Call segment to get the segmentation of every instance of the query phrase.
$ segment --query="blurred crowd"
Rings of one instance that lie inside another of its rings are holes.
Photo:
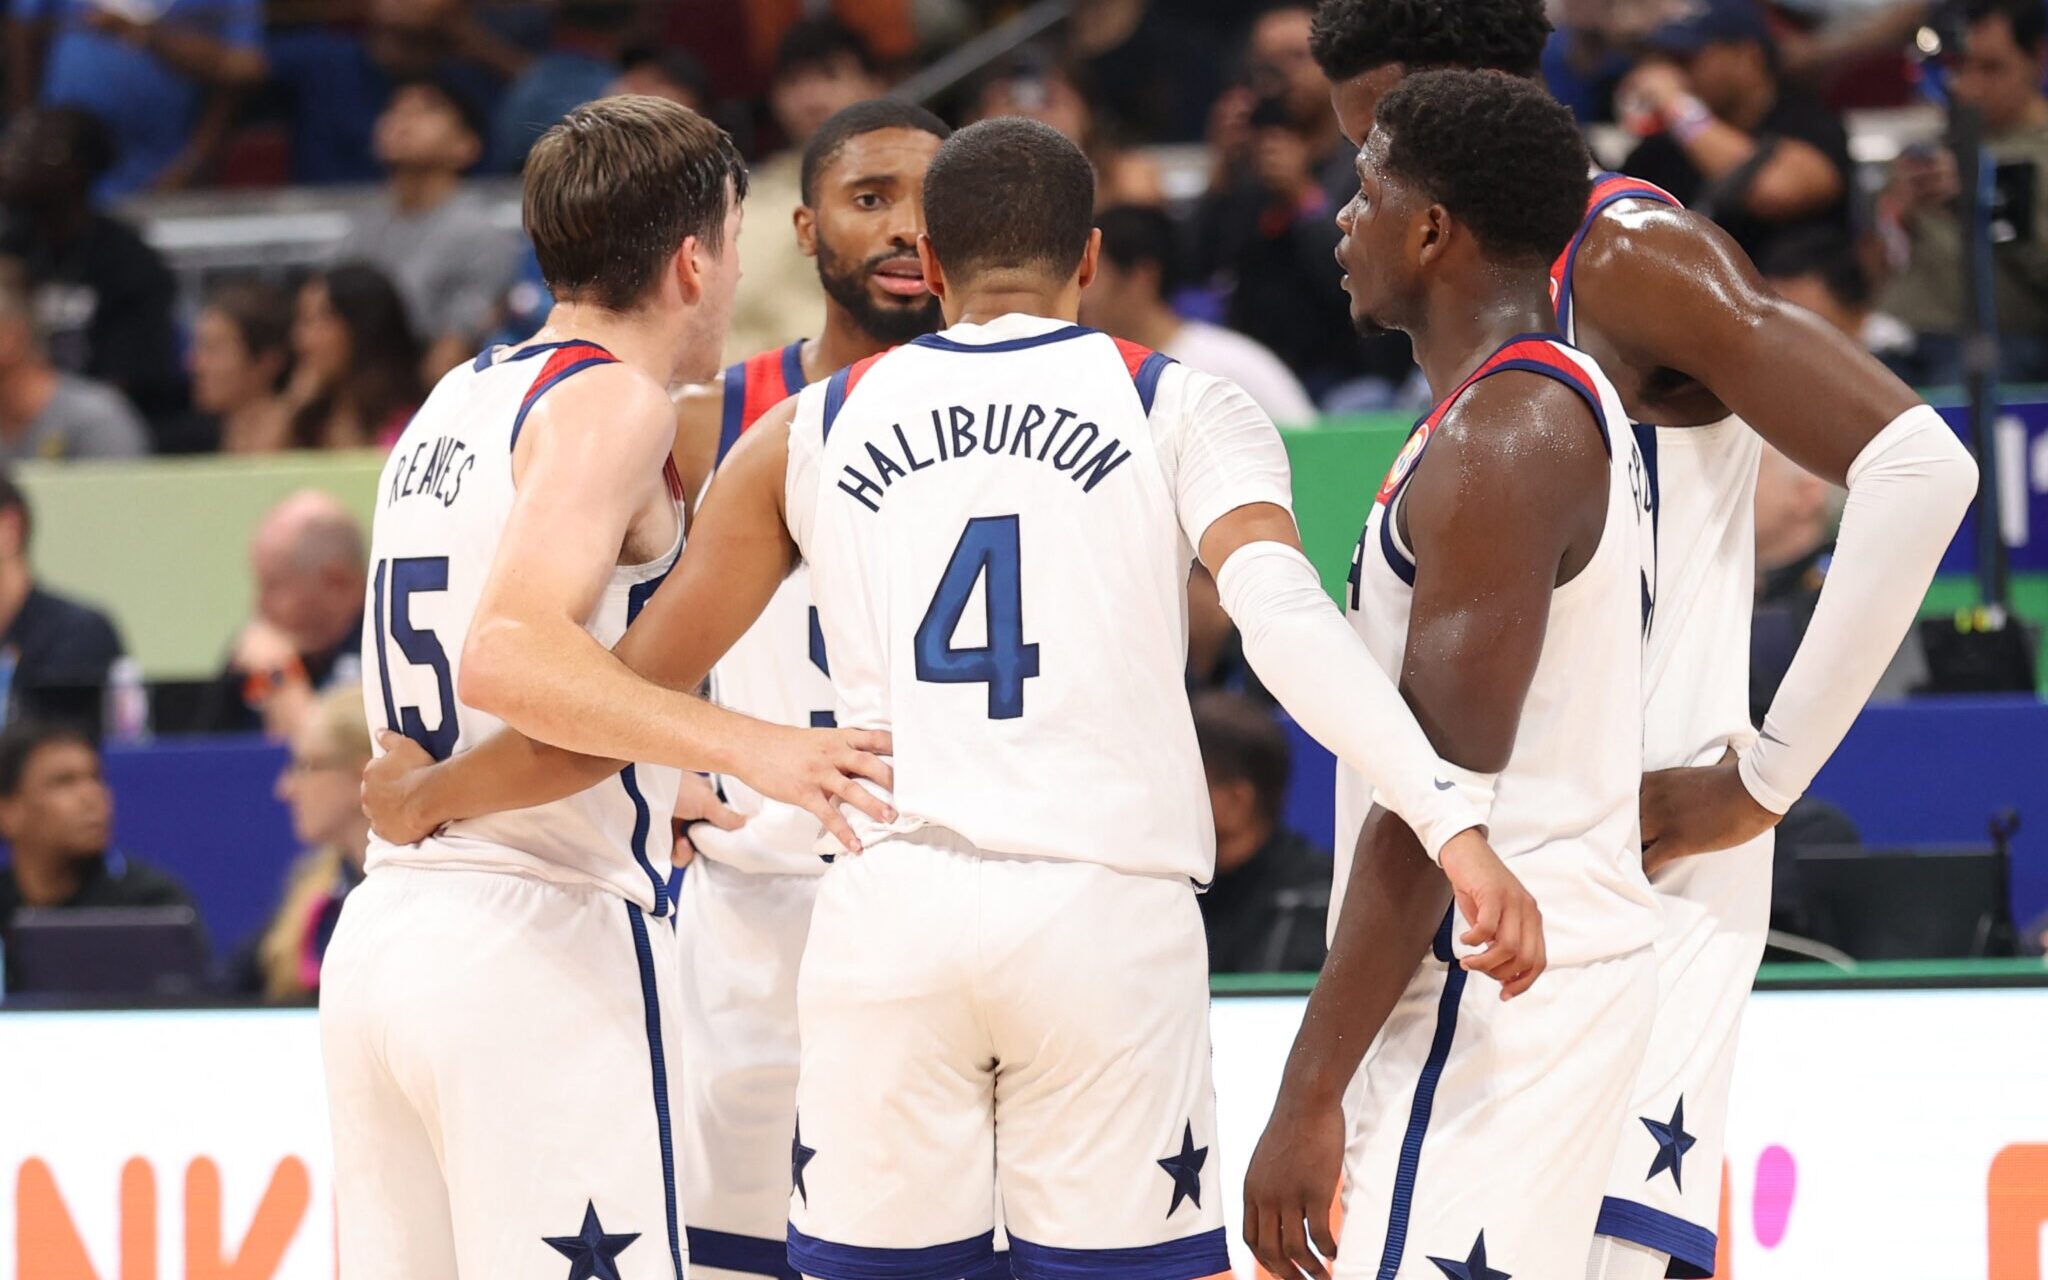
[[[605,93],[660,93],[706,112],[732,129],[753,163],[745,287],[729,348],[737,357],[816,331],[820,316],[811,265],[779,231],[796,204],[801,145],[839,107],[887,92],[914,92],[957,121],[1014,113],[1041,118],[1079,141],[1096,163],[1109,270],[1089,299],[1089,322],[1241,380],[1281,423],[1309,425],[1325,414],[1411,405],[1423,394],[1400,338],[1356,339],[1330,267],[1335,211],[1350,194],[1352,146],[1339,134],[1311,48],[1312,5],[1221,0],[1088,0],[1039,37],[958,73],[931,63],[1024,6],[963,0],[277,0],[15,0],[6,20],[6,122],[0,160],[0,460],[374,446],[392,437],[438,376],[484,343],[530,333],[546,309],[536,264],[516,233],[516,172],[533,137],[569,107]],[[1818,279],[1874,348],[1920,386],[1959,380],[1964,258],[1955,157],[1941,140],[1938,100],[1975,106],[1985,128],[1994,295],[2006,381],[2048,381],[2048,96],[2048,21],[2038,0],[1556,0],[1544,76],[1595,135],[1596,153],[1711,215],[1772,279]],[[196,187],[318,189],[376,183],[314,269],[214,279],[191,297],[146,235],[152,194]],[[1855,147],[1845,112],[1917,105],[1919,120]]]

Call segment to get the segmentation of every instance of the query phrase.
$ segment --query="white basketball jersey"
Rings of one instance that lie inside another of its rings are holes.
[[[395,444],[380,478],[372,535],[372,572],[364,618],[365,701],[371,726],[399,730],[441,760],[475,746],[501,727],[501,720],[459,702],[456,692],[465,640],[514,500],[512,448],[527,414],[548,388],[582,370],[614,359],[595,344],[572,342],[490,350],[444,377]],[[658,914],[667,914],[668,826],[679,775],[671,768],[636,765],[567,800],[451,824],[417,846],[393,846],[373,837],[366,862],[516,872],[551,881],[600,885]],[[657,560],[616,569],[585,629],[604,646],[613,646],[676,559],[681,543],[679,517],[677,542]],[[680,487],[669,471],[671,494]]]
[[[1749,710],[1749,669],[1755,569],[1754,496],[1763,441],[1749,426],[1732,416],[1709,426],[1678,428],[1631,424],[1653,480],[1657,608],[1645,644],[1645,768],[1653,769],[1714,763],[1730,745],[1740,748],[1755,736]],[[1606,209],[1625,200],[1678,205],[1677,200],[1653,185],[1621,175],[1599,174],[1581,227],[1553,268],[1553,299],[1566,340],[1576,340],[1571,291],[1577,252],[1588,230]]]
[[[1354,556],[1348,616],[1382,668],[1398,679],[1408,640],[1415,562],[1394,517],[1413,469],[1424,456],[1437,424],[1463,391],[1479,379],[1513,371],[1553,378],[1579,392],[1596,418],[1610,457],[1606,517],[1597,549],[1580,573],[1552,593],[1544,640],[1508,764],[1498,777],[1488,840],[1535,898],[1543,913],[1548,958],[1553,965],[1584,963],[1634,951],[1655,937],[1659,915],[1641,867],[1638,793],[1642,768],[1642,636],[1652,602],[1645,570],[1651,537],[1646,471],[1614,389],[1589,358],[1559,341],[1528,335],[1508,342],[1420,422],[1386,479]],[[1355,772],[1339,768],[1337,833],[1341,849],[1353,847],[1370,803],[1369,790]],[[1349,859],[1340,859],[1339,894]]]
[[[801,565],[780,586],[761,615],[712,669],[711,697],[721,705],[762,720],[801,727],[833,726],[835,701],[821,629],[811,599],[808,566]],[[766,798],[736,776],[721,776],[719,787],[729,806],[747,816],[746,839],[704,843],[699,852],[743,871],[791,874],[820,874],[828,864],[816,851],[821,825],[807,810]],[[717,457],[719,463],[760,416],[805,385],[799,340],[730,366],[723,377],[723,417]]]
[[[1197,539],[1213,518],[1250,502],[1289,503],[1284,453],[1271,423],[1234,384],[1187,371],[1160,355],[1064,321],[1012,314],[983,325],[960,324],[859,364],[801,392],[789,449],[787,508],[791,530],[809,565],[842,726],[893,730],[897,824],[883,829],[850,815],[868,838],[931,824],[950,829],[987,851],[1100,863],[1124,872],[1210,879],[1214,829],[1185,689],[1185,589]]]

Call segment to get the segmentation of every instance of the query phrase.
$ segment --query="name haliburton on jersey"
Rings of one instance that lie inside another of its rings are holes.
[[[1102,429],[1071,410],[1056,407],[1051,413],[1036,403],[1020,405],[989,405],[984,415],[960,404],[930,411],[932,451],[921,458],[900,423],[889,426],[897,451],[871,439],[863,443],[874,472],[873,476],[848,463],[836,486],[874,513],[893,481],[944,462],[955,461],[978,451],[991,456],[1020,456],[1051,465],[1091,493],[1097,484],[1132,456],[1117,436],[1101,444]]]

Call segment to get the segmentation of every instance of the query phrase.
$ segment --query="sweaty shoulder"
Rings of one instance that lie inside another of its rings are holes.
[[[1761,282],[1747,256],[1721,228],[1696,212],[1642,201],[1617,204],[1596,217],[1579,250],[1573,277],[1573,307],[1576,316],[1613,341],[1624,344],[1631,335],[1678,332],[1711,319],[1711,311],[1745,307],[1760,295]],[[1643,300],[1653,298],[1661,305],[1645,306]],[[1683,298],[1685,306],[1668,305]]]
[[[1438,472],[1437,484],[1458,483],[1483,475],[1494,476],[1519,488],[1539,489],[1554,484],[1574,486],[1605,473],[1609,445],[1601,422],[1584,397],[1558,379],[1511,368],[1490,375],[1471,385],[1441,418],[1424,464],[1418,466],[1415,484],[1422,485],[1432,470]],[[1427,464],[1447,453],[1457,460],[1452,466],[1435,468]]]

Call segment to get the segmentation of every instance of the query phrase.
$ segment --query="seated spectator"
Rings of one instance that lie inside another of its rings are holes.
[[[8,86],[20,105],[38,88],[43,103],[79,107],[99,117],[112,133],[115,160],[97,181],[96,195],[106,201],[146,189],[178,189],[204,177],[231,128],[237,96],[263,79],[262,7],[258,0],[156,0],[146,5],[110,4],[95,0],[19,0],[14,8],[16,52],[27,55],[9,70],[23,79]]]
[[[429,345],[422,374],[432,380],[477,352],[518,266],[519,241],[496,225],[488,206],[463,190],[462,176],[481,160],[483,123],[458,90],[440,81],[418,80],[399,84],[375,127],[375,153],[386,171],[385,201],[359,216],[336,250],[336,260],[367,263],[386,274],[401,292],[416,330]]]
[[[996,67],[982,83],[970,113],[973,120],[1005,116],[1027,117],[1050,125],[1084,150],[1097,174],[1097,209],[1118,205],[1164,205],[1163,177],[1156,161],[1145,152],[1124,145],[1100,120],[1071,73],[1040,51],[1026,50]]]
[[[701,114],[707,114],[712,102],[711,83],[707,71],[697,59],[681,49],[665,49],[653,46],[636,46],[621,56],[619,76],[607,87],[605,96],[636,94],[666,98]]]
[[[398,436],[425,396],[421,373],[423,354],[400,293],[381,271],[364,263],[344,263],[311,276],[298,290],[292,334],[294,368],[286,393],[292,416],[291,437],[294,448],[343,449],[387,445]]]
[[[1277,424],[1313,426],[1317,411],[1298,380],[1272,352],[1247,336],[1205,322],[1182,319],[1167,301],[1179,284],[1177,229],[1162,209],[1127,206],[1107,209],[1096,218],[1102,238],[1098,273],[1081,298],[1082,323],[1174,357],[1189,368],[1230,379],[1242,387]]]
[[[824,323],[823,300],[818,288],[815,263],[800,251],[790,225],[796,209],[802,204],[801,155],[814,132],[841,109],[887,92],[873,55],[857,34],[833,18],[803,20],[791,27],[779,46],[767,98],[786,146],[749,167],[749,229],[738,242],[744,285],[736,296],[727,343],[728,358],[740,359],[820,332]]]
[[[1205,116],[1219,89],[1215,70],[1223,61],[1221,50],[1207,46],[1195,29],[1179,21],[1169,6],[1145,0],[1092,0],[1074,7],[1069,23],[1069,52],[1088,95],[1118,128],[1127,129],[1142,143],[1189,142],[1199,140]]]
[[[365,538],[360,523],[338,499],[325,492],[305,489],[286,498],[264,516],[251,539],[249,555],[255,587],[255,615],[244,627],[214,688],[203,728],[215,732],[262,731],[274,739],[289,740],[305,722],[322,691],[360,680],[364,596],[367,583]]]
[[[286,26],[272,31],[265,54],[271,86],[290,128],[291,174],[294,184],[370,182],[382,176],[372,147],[374,122],[399,82],[429,78],[456,86],[488,118],[503,92],[505,82],[525,69],[534,58],[514,28],[537,12],[525,6],[489,6],[480,14],[469,0],[369,0],[367,28],[324,22]]]
[[[0,470],[0,656],[0,663],[12,663],[5,693],[0,693],[0,722],[14,716],[84,727],[97,733],[101,724],[105,689],[117,664],[126,661],[123,643],[111,619],[97,608],[45,589],[36,582],[29,552],[33,525],[23,491]]]
[[[174,878],[112,847],[112,795],[103,775],[99,753],[88,734],[74,727],[25,721],[12,724],[0,736],[0,835],[9,843],[10,863],[0,874],[0,935],[11,928],[16,913],[25,908],[105,908],[192,906],[188,892]]]
[[[127,223],[94,209],[90,194],[96,178],[112,164],[111,144],[104,126],[92,115],[76,108],[37,108],[14,116],[0,142],[0,200],[6,214],[0,253],[23,262],[33,295],[35,312],[52,363],[61,370],[117,387],[146,419],[157,422],[184,409],[185,389],[173,322],[177,286],[162,258]]]
[[[136,458],[148,451],[147,431],[134,409],[116,389],[52,367],[35,319],[31,299],[20,264],[0,259],[0,462]]]
[[[290,759],[277,782],[277,797],[290,808],[295,838],[306,851],[290,868],[279,908],[259,937],[240,951],[228,967],[231,989],[273,1001],[305,1000],[317,995],[322,961],[346,896],[361,881],[370,829],[360,801],[362,773],[372,754],[361,687],[351,682],[325,692],[290,741]]]
[[[491,126],[490,153],[493,168],[512,173],[522,168],[527,152],[542,133],[575,107],[605,96],[622,69],[622,54],[632,42],[640,7],[631,0],[560,0],[554,7],[550,48],[535,59],[513,80],[498,106]]]
[[[1192,705],[1216,829],[1216,877],[1209,891],[1198,899],[1205,926],[1212,972],[1311,972],[1319,969],[1325,953],[1324,932],[1332,872],[1332,856],[1279,824],[1291,762],[1287,734],[1268,709],[1239,695],[1212,692],[1196,696]]]
[[[2048,381],[2048,95],[2042,87],[2048,72],[2048,11],[2039,0],[1967,0],[1964,46],[1955,60],[1949,88],[1956,99],[1979,108],[2001,202],[1992,239],[1992,295],[2001,342],[2001,381]],[[1953,385],[1962,382],[1960,346],[1964,244],[1957,209],[1956,165],[1952,153],[1937,144],[1901,154],[1878,208],[1880,223],[1887,228],[1897,271],[1884,290],[1879,307],[1917,331],[1918,343],[1900,369],[1916,385]]]
[[[1683,203],[1719,223],[1754,260],[1767,256],[1772,240],[1815,225],[1847,231],[1850,163],[1846,131],[1839,117],[1807,91],[1781,79],[1774,47],[1756,0],[1706,0],[1693,14],[1653,30],[1648,43],[1657,54],[1638,65],[1615,92],[1622,121],[1646,137],[1624,162],[1624,171],[1664,187]]]
[[[1311,12],[1306,4],[1274,6],[1256,20],[1249,34],[1248,84],[1220,99],[1211,120],[1211,185],[1197,209],[1192,244],[1198,252],[1194,272],[1229,292],[1224,318],[1230,328],[1254,338],[1281,358],[1319,401],[1341,384],[1369,376],[1397,385],[1411,377],[1413,367],[1404,338],[1361,344],[1331,262],[1340,235],[1333,218],[1356,191],[1355,148],[1342,137],[1330,106],[1328,85],[1311,46]]]
[[[235,453],[271,452],[291,447],[291,423],[282,388],[291,363],[292,301],[283,291],[259,282],[232,282],[211,290],[197,315],[189,357],[194,403],[200,422],[192,431],[196,448]]]

